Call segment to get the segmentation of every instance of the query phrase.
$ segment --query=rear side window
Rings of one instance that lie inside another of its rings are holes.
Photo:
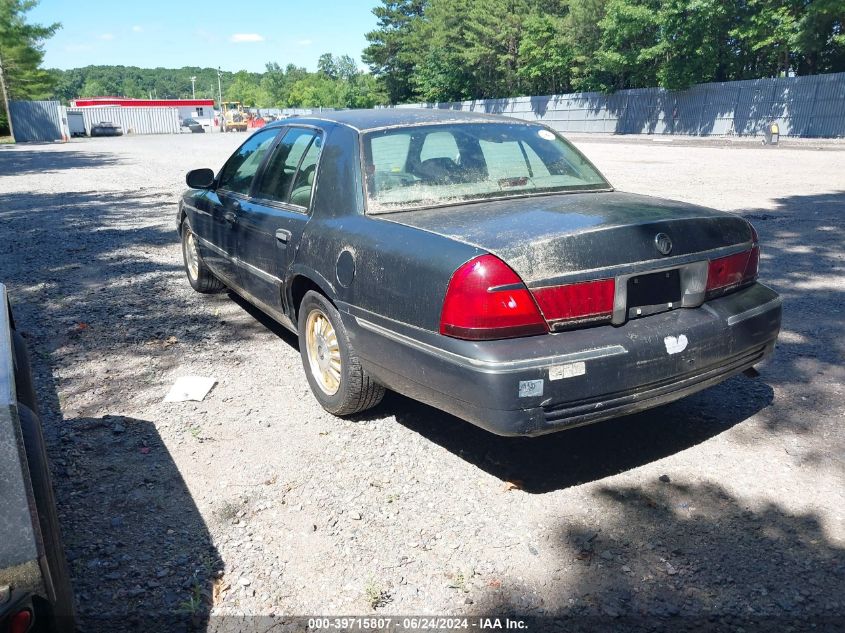
[[[236,193],[248,195],[254,177],[267,151],[278,133],[277,128],[264,131],[258,132],[244,143],[230,158],[221,171],[218,187]]]
[[[304,128],[292,128],[285,135],[272,154],[257,189],[256,197],[279,202],[286,202],[304,207],[309,207],[317,163],[322,146],[322,136],[318,131]]]

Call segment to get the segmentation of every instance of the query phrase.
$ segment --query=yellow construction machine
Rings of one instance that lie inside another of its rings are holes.
[[[244,110],[241,102],[221,102],[221,130],[225,132],[234,131],[246,131],[248,126],[249,116]]]

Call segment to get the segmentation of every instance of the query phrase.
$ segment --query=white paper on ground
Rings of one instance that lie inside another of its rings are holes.
[[[182,376],[177,379],[163,401],[168,402],[202,401],[216,383],[216,379],[212,377],[192,376]]]

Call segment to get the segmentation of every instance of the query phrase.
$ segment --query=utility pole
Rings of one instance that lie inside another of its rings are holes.
[[[221,70],[218,66],[217,76],[218,80],[218,108],[220,108],[222,113],[222,93],[221,74]]]
[[[192,99],[196,99],[195,88],[196,77],[194,76],[193,76],[189,79],[191,80],[192,88]]]
[[[2,58],[0,58],[0,90],[2,90],[5,109],[7,116],[7,118],[10,134],[14,139],[14,135],[11,111],[10,112],[8,94],[3,68]]]
[[[222,101],[221,69],[218,65],[217,77],[218,81],[218,101],[219,119],[220,131],[222,132],[226,131],[223,108]]]

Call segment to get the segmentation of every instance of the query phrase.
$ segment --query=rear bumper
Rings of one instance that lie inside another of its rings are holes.
[[[340,306],[347,329],[365,367],[387,387],[448,412],[500,435],[538,435],[628,414],[669,402],[716,384],[756,364],[772,352],[780,328],[781,300],[774,291],[759,283],[693,309],[681,309],[630,321],[621,326],[604,326],[527,338],[484,342],[461,341],[378,317],[349,306]]]

